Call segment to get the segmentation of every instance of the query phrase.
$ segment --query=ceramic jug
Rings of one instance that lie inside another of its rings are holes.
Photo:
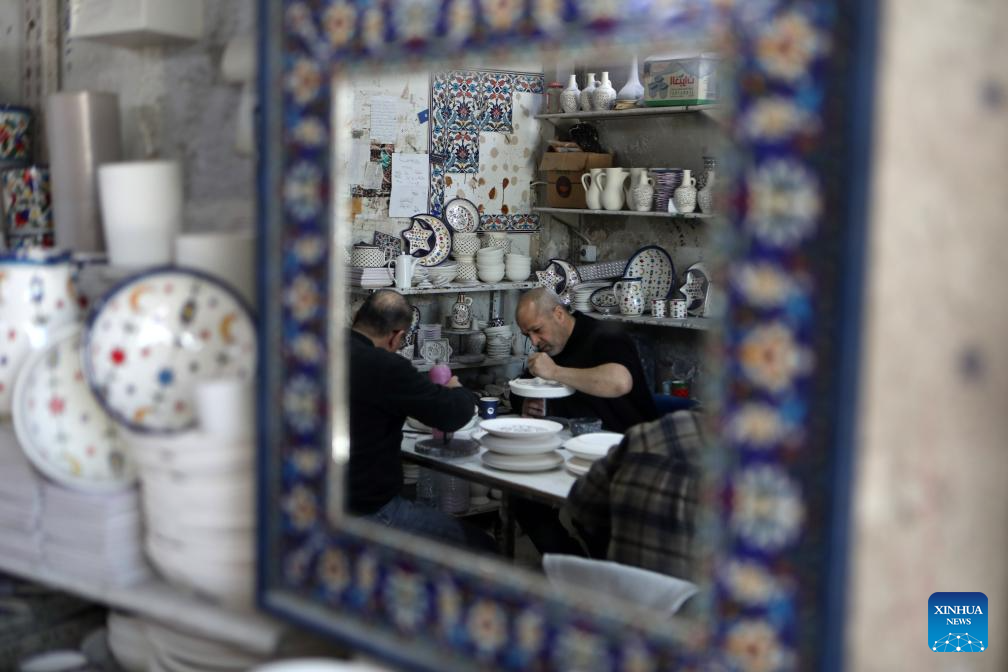
[[[641,174],[646,174],[648,169],[646,168],[630,168],[629,171],[630,178],[624,190],[627,208],[631,210],[636,210],[636,203],[633,197],[633,188],[639,181]]]
[[[604,209],[613,211],[622,209],[625,201],[625,195],[623,186],[630,174],[625,168],[606,168],[599,177],[599,182],[601,190],[601,204]]]
[[[601,189],[599,183],[599,177],[604,169],[600,168],[592,168],[589,173],[584,173],[581,177],[582,186],[584,187],[586,196],[586,205],[588,209],[597,210],[602,209],[601,200]]]
[[[411,287],[412,279],[416,266],[420,263],[420,258],[416,258],[406,254],[402,254],[397,257],[395,261],[395,271],[394,276],[396,288],[400,290],[408,289]]]
[[[634,316],[643,314],[645,305],[645,300],[643,292],[642,278],[624,278],[614,284],[614,291],[618,301],[621,314]]]
[[[603,71],[601,80],[592,93],[592,105],[595,110],[611,110],[615,105],[617,93],[610,81],[608,71]]]
[[[716,176],[716,171],[710,169],[706,174],[706,183],[697,193],[697,204],[700,211],[706,214],[710,214],[713,210],[713,194]]]
[[[648,176],[646,172],[642,172],[635,178],[631,178],[631,185],[629,193],[628,203],[631,208],[637,211],[642,212],[650,211],[655,190],[655,182],[653,178]]]
[[[451,317],[451,324],[454,329],[468,329],[471,323],[471,308],[473,301],[472,297],[465,296],[463,293],[459,293],[456,303],[452,306]]]
[[[691,171],[687,169],[683,171],[683,181],[680,187],[673,192],[673,201],[676,211],[682,214],[695,212],[697,198],[696,179],[691,176]]]
[[[594,109],[593,104],[593,94],[598,83],[595,77],[595,73],[588,73],[587,78],[587,82],[585,88],[581,91],[579,103],[581,111],[590,111]]]
[[[569,79],[568,87],[561,93],[561,110],[565,113],[572,113],[578,111],[580,96],[580,91],[578,88],[575,75],[572,74]]]

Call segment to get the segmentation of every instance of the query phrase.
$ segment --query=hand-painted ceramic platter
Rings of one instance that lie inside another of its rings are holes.
[[[641,278],[643,291],[646,305],[650,304],[651,299],[666,299],[671,296],[673,281],[676,276],[671,256],[665,249],[658,246],[647,246],[637,251],[629,260],[623,274],[623,278]]]
[[[619,302],[612,287],[608,286],[593,291],[588,300],[596,310],[600,310],[618,308]]]
[[[78,325],[67,325],[55,334],[51,345],[32,354],[20,371],[13,402],[14,427],[22,449],[37,469],[53,480],[74,490],[99,493],[127,489],[135,482],[137,473],[129,448],[120,438],[116,425],[102,408],[85,381],[81,370],[80,353],[81,330]]]
[[[430,250],[426,253],[411,253],[420,259],[419,263],[423,266],[431,267],[439,264],[447,259],[451,251],[452,241],[450,228],[438,217],[431,214],[420,214],[412,217],[413,227],[406,231],[411,231],[418,225],[434,233],[433,241],[430,241]]]
[[[465,233],[472,233],[477,231],[480,221],[480,216],[477,206],[469,200],[462,198],[456,198],[446,204],[443,211],[445,219],[450,227],[456,232]]]
[[[193,388],[201,380],[231,377],[250,379],[254,376],[256,363],[256,333],[250,311],[244,301],[228,287],[205,273],[174,267],[162,267],[127,278],[108,291],[90,316],[85,328],[81,356],[89,385],[102,405],[115,419],[136,431],[146,433],[170,433],[190,428],[195,424]]]

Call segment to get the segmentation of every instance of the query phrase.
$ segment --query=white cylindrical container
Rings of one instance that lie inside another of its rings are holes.
[[[111,266],[140,267],[170,263],[173,257],[174,241],[182,226],[183,198],[181,165],[174,161],[141,161],[105,164],[99,167],[99,188],[104,234]]]
[[[229,439],[249,439],[255,436],[254,402],[253,385],[248,381],[235,378],[223,378],[198,382],[194,388],[197,418],[201,430],[209,434]]]
[[[99,165],[121,160],[120,120],[117,94],[90,91],[54,93],[48,97],[46,108],[46,125],[50,162],[52,204],[56,246],[76,252],[101,252],[106,249],[100,214],[98,191],[97,170]]]
[[[223,280],[234,289],[252,306],[256,306],[256,291],[254,275],[256,246],[256,234],[251,231],[220,231],[216,232],[182,233],[175,238],[175,262],[180,266],[199,269]]]

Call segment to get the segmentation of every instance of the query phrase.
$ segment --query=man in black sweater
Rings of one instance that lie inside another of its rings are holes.
[[[391,290],[380,290],[369,296],[355,317],[350,336],[350,458],[347,478],[349,511],[372,519],[387,526],[412,532],[457,545],[490,551],[495,547],[489,535],[442,512],[404,499],[399,494],[403,481],[401,453],[402,427],[407,415],[423,423],[450,432],[463,427],[474,414],[475,396],[463,388],[454,375],[445,386],[433,384],[406,359],[396,354],[411,323],[412,313],[409,305],[401,295]]]

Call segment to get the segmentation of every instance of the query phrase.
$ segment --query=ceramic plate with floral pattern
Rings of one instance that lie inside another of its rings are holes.
[[[476,232],[480,224],[480,214],[476,205],[467,199],[461,198],[456,198],[449,202],[444,207],[444,215],[446,220],[451,228],[460,233],[471,233]]]
[[[668,299],[671,295],[673,280],[676,276],[670,254],[662,247],[653,245],[641,248],[629,259],[623,274],[623,278],[641,278],[643,291],[645,296],[645,304],[649,306],[651,299]]]
[[[99,403],[88,386],[82,373],[80,353],[81,331],[78,325],[70,325],[59,330],[50,346],[33,354],[21,370],[15,391],[13,408],[15,430],[23,450],[34,465],[49,478],[72,489],[93,492],[109,492],[129,488],[136,481],[136,467],[128,446],[121,439],[116,425]]]
[[[198,381],[226,377],[252,379],[256,365],[256,332],[249,308],[231,289],[204,273],[176,267],[163,267],[128,278],[112,288],[101,300],[87,322],[82,350],[82,359],[88,383],[103,406],[115,419],[136,431],[147,433],[169,433],[191,428],[195,423],[193,388]]]

